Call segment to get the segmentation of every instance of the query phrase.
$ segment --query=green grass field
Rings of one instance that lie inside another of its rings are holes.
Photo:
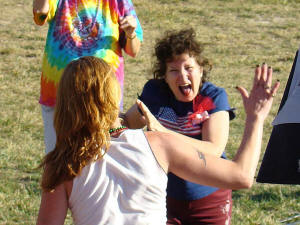
[[[226,89],[229,97],[230,104],[237,109],[237,118],[230,123],[230,136],[227,148],[228,156],[232,156],[238,145],[242,134],[244,115],[241,99],[234,87],[240,85],[250,88],[254,68],[256,64],[266,62],[274,68],[274,78],[281,81],[280,93],[276,97],[272,111],[266,123],[263,145],[265,150],[271,129],[271,122],[276,114],[292,64],[295,53],[300,44],[299,19],[300,0],[209,0],[133,0],[144,31],[144,42],[139,56],[134,59],[126,57],[125,99],[125,110],[135,101],[136,96],[141,90],[146,80],[151,77],[150,71],[152,62],[153,46],[156,39],[162,35],[165,30],[189,27],[194,27],[198,37],[206,46],[205,52],[208,58],[212,59],[214,66],[210,79],[213,83]],[[41,61],[48,26],[40,27],[35,26],[32,19],[32,0],[0,0],[1,13],[0,18],[0,224],[34,224],[37,216],[40,199],[40,190],[39,185],[40,171],[36,169],[44,154],[43,143],[43,130],[40,109],[38,102]],[[255,184],[251,190],[234,191],[233,197],[234,201],[232,225],[244,224],[284,224],[279,221],[300,214],[300,190],[299,186]],[[300,217],[284,223],[300,224]],[[65,224],[72,224],[69,215]]]

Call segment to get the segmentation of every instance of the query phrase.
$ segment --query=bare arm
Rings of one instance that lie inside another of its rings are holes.
[[[211,155],[212,154],[220,157],[224,151],[228,140],[229,130],[229,113],[226,111],[220,111],[210,115],[210,118],[203,123],[202,130],[202,142],[209,146],[207,146],[207,148]]]
[[[64,184],[60,184],[62,185],[57,186],[53,192],[47,192],[43,191],[42,194],[41,204],[37,221],[37,225],[63,225],[64,223],[67,212],[68,206],[67,193]]]
[[[165,168],[164,168],[183,178],[194,182],[217,187],[234,189],[247,188],[251,187],[259,158],[260,154],[262,136],[263,132],[263,124],[265,119],[268,114],[272,104],[273,99],[273,95],[278,89],[279,85],[278,81],[272,88],[267,88],[271,86],[272,74],[272,68],[268,69],[265,64],[262,68],[258,67],[255,72],[255,77],[253,87],[250,96],[244,88],[240,87],[238,89],[241,93],[243,100],[246,113],[247,114],[243,138],[237,153],[233,161],[226,160],[202,153],[202,149],[184,143],[170,134],[164,133],[155,134],[154,132],[147,134],[151,146],[154,153]]]
[[[229,127],[229,116],[228,112],[224,111],[220,111],[210,115],[210,118],[204,122],[202,129],[202,140],[200,140],[186,136],[166,128],[159,123],[159,122],[149,110],[141,101],[137,100],[137,105],[132,106],[126,113],[126,120],[130,128],[140,128],[145,126],[146,123],[148,130],[155,131],[159,131],[171,134],[175,136],[184,143],[194,146],[194,147],[202,150],[202,152],[220,157],[224,150],[228,139]],[[140,108],[145,116],[141,116],[141,115],[138,111],[137,107],[141,107]]]
[[[49,10],[49,0],[34,0],[33,5],[33,11],[36,12],[47,14]]]
[[[134,16],[130,15],[125,17],[120,18],[120,27],[123,31],[124,30],[126,38],[126,43],[124,49],[125,52],[129,55],[133,57],[136,57],[140,49],[141,43],[136,34],[135,29],[137,26],[137,22]]]
[[[33,4],[33,8],[34,20],[37,25],[43,25],[46,21],[49,10],[49,0],[34,0]]]
[[[258,121],[256,122],[246,124],[243,143],[240,147],[238,152],[234,161],[225,160],[221,158],[204,153],[200,149],[182,142],[177,138],[170,134],[164,133],[147,132],[147,137],[151,147],[158,161],[164,170],[171,172],[184,179],[192,182],[221,188],[238,189],[251,187],[254,174],[249,171],[255,171],[260,152],[260,143],[256,138],[261,138],[262,122]],[[243,160],[247,158],[247,162]]]
[[[168,133],[176,135],[179,138],[186,143],[190,144],[195,147],[202,150],[202,152],[220,157],[225,149],[226,144],[228,139],[229,127],[229,113],[225,111],[220,111],[210,115],[210,118],[203,123],[202,132],[202,140],[195,139],[178,133],[171,130],[167,130]]]

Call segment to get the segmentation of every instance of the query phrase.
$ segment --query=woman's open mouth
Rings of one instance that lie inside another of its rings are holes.
[[[190,84],[186,84],[184,85],[179,85],[179,89],[183,95],[188,96],[192,89]]]

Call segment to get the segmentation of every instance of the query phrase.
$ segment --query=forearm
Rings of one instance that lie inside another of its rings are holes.
[[[33,12],[38,13],[44,14],[46,15],[49,11],[49,0],[34,0],[33,5]]]
[[[126,44],[124,50],[127,54],[133,57],[136,57],[140,49],[141,43],[139,39],[138,39],[136,35],[138,35],[135,32],[134,33],[130,35],[131,36],[126,35]]]
[[[256,118],[252,119],[247,117],[246,121],[243,137],[241,144],[237,153],[233,161],[235,161],[242,175],[245,179],[247,186],[251,187],[253,183],[253,179],[256,171],[257,166],[260,156],[262,139],[263,131],[263,120]]]
[[[209,141],[199,140],[176,132],[166,128],[164,131],[165,132],[173,135],[182,140],[182,142],[186,143],[192,146],[202,152],[206,154],[214,155],[215,156],[220,157],[222,154],[224,150],[224,147],[217,144]]]
[[[217,113],[211,117],[211,122],[205,122],[202,127],[202,136],[203,140],[198,139],[186,136],[166,128],[156,119],[145,105],[141,101],[137,101],[137,104],[133,105],[126,113],[126,119],[128,123],[130,128],[139,128],[147,125],[148,130],[154,131],[158,131],[166,133],[171,135],[182,143],[190,147],[214,156],[220,157],[224,150],[228,139],[229,123],[229,119],[227,111],[225,114],[223,112]],[[142,116],[138,110],[138,106],[141,110],[144,116]],[[218,127],[218,133],[214,132]],[[218,126],[214,126],[217,122]],[[136,127],[137,124],[140,127]]]
[[[202,156],[197,160],[197,153],[191,149],[191,154],[195,155],[190,157],[188,167],[188,171],[194,171],[193,174],[185,174],[190,181],[216,187],[223,188],[238,189],[245,188],[249,188],[253,185],[253,180],[260,155],[262,132],[263,134],[263,121],[251,119],[247,118],[242,141],[237,153],[233,161],[216,158],[210,155],[206,154]],[[177,169],[183,171],[179,173],[184,173],[184,162],[188,160],[188,159],[183,160]],[[184,149],[190,149],[187,145]],[[199,154],[203,154],[199,150],[198,150]],[[204,164],[204,166],[200,164]]]

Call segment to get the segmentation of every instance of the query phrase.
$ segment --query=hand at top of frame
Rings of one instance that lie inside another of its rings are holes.
[[[272,68],[267,66],[265,63],[260,66],[256,66],[252,89],[249,94],[245,88],[239,86],[237,87],[242,97],[245,110],[248,118],[256,120],[257,119],[261,120],[265,120],[271,108],[274,96],[275,96],[280,84],[278,80],[272,87]]]

